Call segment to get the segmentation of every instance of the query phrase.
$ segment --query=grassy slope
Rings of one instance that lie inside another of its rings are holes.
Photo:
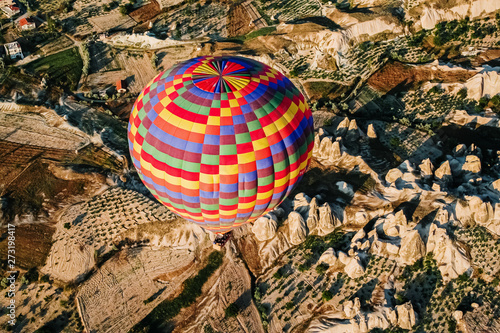
[[[54,84],[64,87],[68,87],[72,90],[76,90],[79,79],[82,73],[83,62],[78,51],[77,47],[69,49],[28,63],[25,67],[26,70],[33,73],[43,75],[47,75],[48,80]]]

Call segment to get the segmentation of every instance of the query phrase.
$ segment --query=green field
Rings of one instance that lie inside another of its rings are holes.
[[[28,71],[35,74],[45,76],[50,83],[66,88],[70,88],[72,90],[76,90],[82,72],[83,62],[78,51],[77,47],[76,47],[36,60],[23,67]]]

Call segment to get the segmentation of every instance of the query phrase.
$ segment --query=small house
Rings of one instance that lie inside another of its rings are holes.
[[[7,55],[12,59],[20,58],[23,59],[24,57],[22,51],[22,49],[19,43],[20,42],[15,41],[10,43],[4,44],[4,47]]]
[[[127,91],[127,87],[126,82],[125,80],[118,80],[116,84],[116,89],[118,93],[125,93]]]
[[[20,13],[20,8],[14,5],[9,5],[1,8],[1,10],[5,13],[8,18],[10,18]]]
[[[22,18],[19,22],[20,29],[25,31],[27,30],[31,30],[36,28],[36,25],[34,21],[29,17],[25,18]]]

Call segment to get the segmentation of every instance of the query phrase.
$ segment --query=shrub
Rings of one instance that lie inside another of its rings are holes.
[[[485,97],[481,97],[479,100],[478,106],[482,109],[486,107],[489,101],[489,99]]]
[[[290,301],[286,303],[285,306],[286,309],[289,310],[293,309],[295,305],[293,301]]]
[[[204,333],[216,333],[216,332],[212,327],[210,324],[206,324],[204,327]]]
[[[71,226],[70,223],[66,222],[67,223],[64,223],[63,227],[66,229],[70,229]]]
[[[28,281],[38,281],[39,277],[39,275],[36,267],[31,267],[24,276]]]
[[[401,141],[398,137],[395,137],[391,138],[389,143],[390,143],[391,146],[395,147],[399,147],[401,143]]]
[[[300,272],[304,272],[310,268],[308,265],[304,264],[300,264],[298,267],[298,269]]]
[[[323,263],[322,263],[317,266],[316,267],[316,271],[319,275],[323,275],[325,273],[329,266],[327,264]]]
[[[468,98],[467,97],[468,95],[467,90],[466,88],[462,88],[457,94],[458,97],[462,99]]]
[[[237,316],[240,310],[238,306],[234,303],[232,303],[226,308],[225,312],[225,316],[226,318],[235,317]]]
[[[331,300],[333,297],[333,293],[328,290],[326,290],[322,292],[322,300],[326,302],[327,301]]]

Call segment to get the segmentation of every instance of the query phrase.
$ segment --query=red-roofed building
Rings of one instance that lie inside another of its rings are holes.
[[[116,84],[116,88],[118,93],[125,93],[127,90],[127,85],[125,80],[118,80]]]
[[[23,18],[19,21],[19,25],[22,30],[31,30],[36,28],[35,22],[29,17],[25,18]]]
[[[1,8],[1,9],[9,18],[15,15],[20,13],[20,11],[19,7],[13,5],[9,5],[7,6]]]

